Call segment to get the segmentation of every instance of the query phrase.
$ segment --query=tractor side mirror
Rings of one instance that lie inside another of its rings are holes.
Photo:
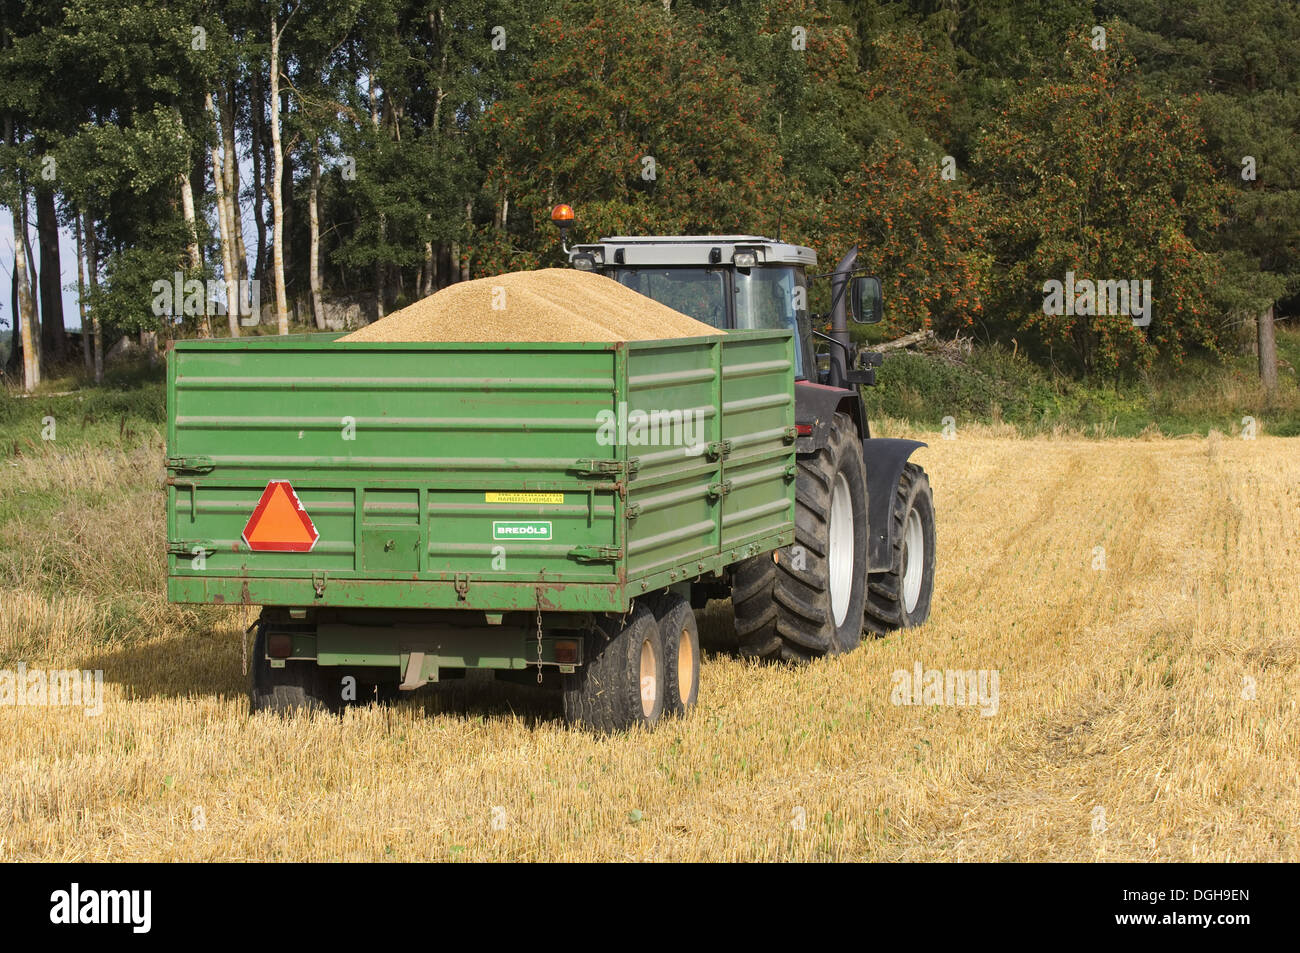
[[[879,278],[867,276],[857,276],[852,279],[850,291],[850,316],[855,323],[864,324],[880,323],[883,317],[883,293]]]

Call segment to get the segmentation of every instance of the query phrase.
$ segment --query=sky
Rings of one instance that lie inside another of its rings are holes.
[[[9,208],[0,206],[0,333],[10,334],[13,326],[11,309],[12,275],[14,266],[13,215]],[[70,230],[60,229],[60,258],[65,326],[68,330],[80,330],[80,323],[77,286],[77,260],[75,234]],[[245,244],[251,253],[256,249],[256,229],[251,202],[245,201],[242,205]],[[30,245],[39,270],[39,249],[36,236],[34,203],[29,196],[28,232]],[[251,158],[240,155],[241,186],[252,181]],[[215,222],[209,215],[209,224],[215,229]],[[219,271],[219,261],[214,263]],[[170,279],[170,275],[158,277]]]

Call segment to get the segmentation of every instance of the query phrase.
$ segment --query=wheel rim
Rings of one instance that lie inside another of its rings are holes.
[[[910,614],[915,608],[919,600],[924,572],[925,554],[925,544],[922,523],[918,512],[913,508],[909,513],[905,524],[902,557],[902,591],[905,610]]]
[[[840,626],[846,619],[852,591],[854,567],[854,528],[852,503],[848,481],[840,472],[836,477],[832,493],[829,527],[828,571],[832,613],[835,625]]]
[[[653,643],[648,639],[643,641],[640,654],[640,684],[641,704],[643,715],[647,718],[651,717],[654,711],[657,692],[657,685],[658,675]]]
[[[695,662],[693,652],[693,647],[688,628],[683,627],[680,633],[677,656],[677,666],[678,696],[684,703],[688,701],[692,686]]]

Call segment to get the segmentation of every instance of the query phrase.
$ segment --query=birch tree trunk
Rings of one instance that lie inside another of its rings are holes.
[[[91,348],[91,333],[87,325],[86,290],[84,278],[83,258],[84,252],[82,234],[82,223],[81,214],[74,217],[77,261],[78,307],[79,312],[84,365],[87,372],[93,372],[93,362]]]
[[[288,319],[285,282],[283,247],[283,198],[282,194],[283,164],[281,144],[279,88],[279,63],[280,35],[277,20],[273,16],[271,24],[270,63],[270,126],[273,168],[273,185],[271,190],[273,222],[273,266],[275,289],[275,302],[278,333],[285,336],[288,332]]]
[[[424,252],[424,264],[422,270],[422,283],[419,291],[421,297],[427,297],[433,293],[434,287],[435,256],[433,243],[430,241],[425,243]]]
[[[239,337],[239,302],[237,276],[235,269],[232,235],[233,228],[224,183],[223,164],[216,143],[210,149],[213,171],[213,177],[217,203],[223,273],[226,290],[227,313],[230,336],[234,338]],[[220,121],[211,91],[206,91],[204,104],[211,114],[220,140]]]
[[[260,281],[265,279],[265,266],[266,223],[264,217],[264,203],[266,190],[261,158],[264,148],[265,133],[264,128],[263,100],[259,65],[253,72],[250,103],[252,148],[251,153],[253,180],[253,210],[257,234],[257,244],[254,277]]]
[[[325,330],[325,319],[321,297],[321,287],[319,267],[319,247],[320,243],[318,203],[319,199],[320,171],[319,153],[313,148],[311,160],[311,175],[308,207],[310,244],[309,255],[309,277],[311,304],[315,325],[318,330]]]
[[[460,281],[466,281],[470,280],[470,257],[468,243],[464,249],[464,253],[460,263]],[[472,199],[467,199],[465,206],[465,217],[468,235],[468,230],[472,225],[472,218],[473,204]]]
[[[13,227],[15,255],[14,275],[19,303],[20,336],[22,349],[24,390],[31,393],[39,383],[40,377],[39,354],[39,331],[36,327],[35,305],[29,278],[24,216],[22,212],[26,202],[25,188],[19,187],[19,203],[13,210]]]
[[[187,173],[178,173],[178,183],[180,190],[183,215],[187,230],[187,251],[191,270],[196,273],[201,272],[203,264],[201,252],[198,241],[194,199],[191,181]],[[213,334],[207,308],[205,295],[204,311],[199,315],[198,324],[200,338],[211,338]],[[78,273],[80,283],[80,258],[79,256]]]
[[[374,274],[376,301],[376,320],[385,317],[385,300],[386,294],[385,263],[377,256],[374,265]],[[386,215],[382,212],[378,214],[379,244],[382,246],[386,239]]]
[[[241,197],[241,187],[234,127],[234,87],[232,82],[226,94],[221,96],[220,109],[220,130],[223,146],[223,167],[225,192],[230,210],[233,242],[232,247],[237,280],[244,281],[248,280],[247,249],[244,242]]]

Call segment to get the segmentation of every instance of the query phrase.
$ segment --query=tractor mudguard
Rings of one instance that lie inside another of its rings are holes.
[[[795,417],[800,430],[811,427],[810,433],[799,436],[796,441],[796,452],[800,454],[812,453],[827,446],[834,417],[837,412],[846,413],[851,417],[861,436],[867,435],[860,394],[855,391],[797,379],[795,383],[796,408]]]
[[[872,438],[863,441],[862,447],[867,476],[869,533],[868,561],[870,572],[888,571],[891,567],[892,541],[892,521],[889,517],[895,489],[911,454],[917,449],[928,445],[914,440],[895,438]]]

